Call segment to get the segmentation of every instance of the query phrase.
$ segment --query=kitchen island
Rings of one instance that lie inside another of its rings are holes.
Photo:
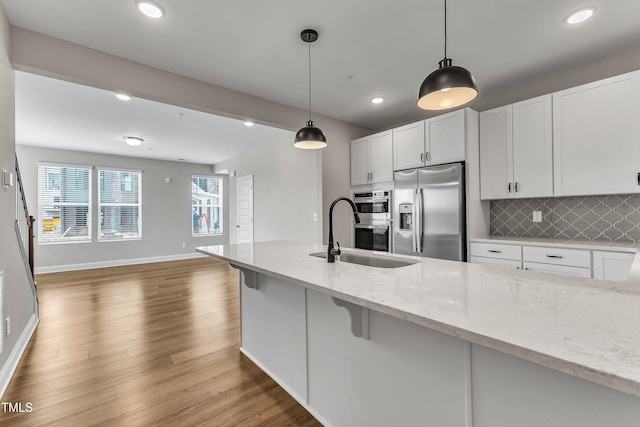
[[[200,247],[197,251],[226,261],[241,271],[241,350],[264,370],[325,425],[342,426],[370,425],[497,426],[640,426],[640,279],[634,277],[625,282],[608,282],[449,261],[388,255],[420,262],[403,267],[383,269],[342,262],[331,264],[310,254],[327,250],[321,245],[279,241],[249,244]]]

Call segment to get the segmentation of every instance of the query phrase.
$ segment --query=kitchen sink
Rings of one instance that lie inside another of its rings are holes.
[[[341,256],[336,256],[336,261],[352,263],[367,266],[382,268],[397,268],[419,263],[421,261],[408,259],[403,259],[381,255],[372,255],[349,252],[342,252]],[[327,252],[316,252],[309,255],[321,258],[327,258]]]

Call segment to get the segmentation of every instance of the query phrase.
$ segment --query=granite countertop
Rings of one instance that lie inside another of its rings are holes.
[[[417,264],[391,269],[383,269],[342,262],[330,264],[324,259],[308,255],[314,252],[326,251],[326,245],[280,241],[200,247],[197,251],[245,268],[272,276],[481,345],[617,390],[640,397],[640,281],[610,282],[451,261],[384,254],[388,256],[420,260]],[[372,252],[350,249],[344,251],[367,253]]]

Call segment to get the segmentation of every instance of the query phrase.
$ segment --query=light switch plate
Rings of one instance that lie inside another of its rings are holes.
[[[3,186],[6,188],[13,186],[14,182],[14,175],[10,171],[4,170],[3,171]]]
[[[542,222],[542,212],[540,211],[533,211],[532,219],[534,223],[538,223]]]

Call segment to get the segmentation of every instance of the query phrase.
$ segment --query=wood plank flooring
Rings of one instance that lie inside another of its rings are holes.
[[[33,411],[29,413],[0,412],[0,425],[21,426],[279,426],[320,426],[318,422],[290,396],[239,351],[239,306],[238,273],[227,264],[210,258],[41,275],[37,276],[41,322],[3,398],[2,402],[32,402]]]

